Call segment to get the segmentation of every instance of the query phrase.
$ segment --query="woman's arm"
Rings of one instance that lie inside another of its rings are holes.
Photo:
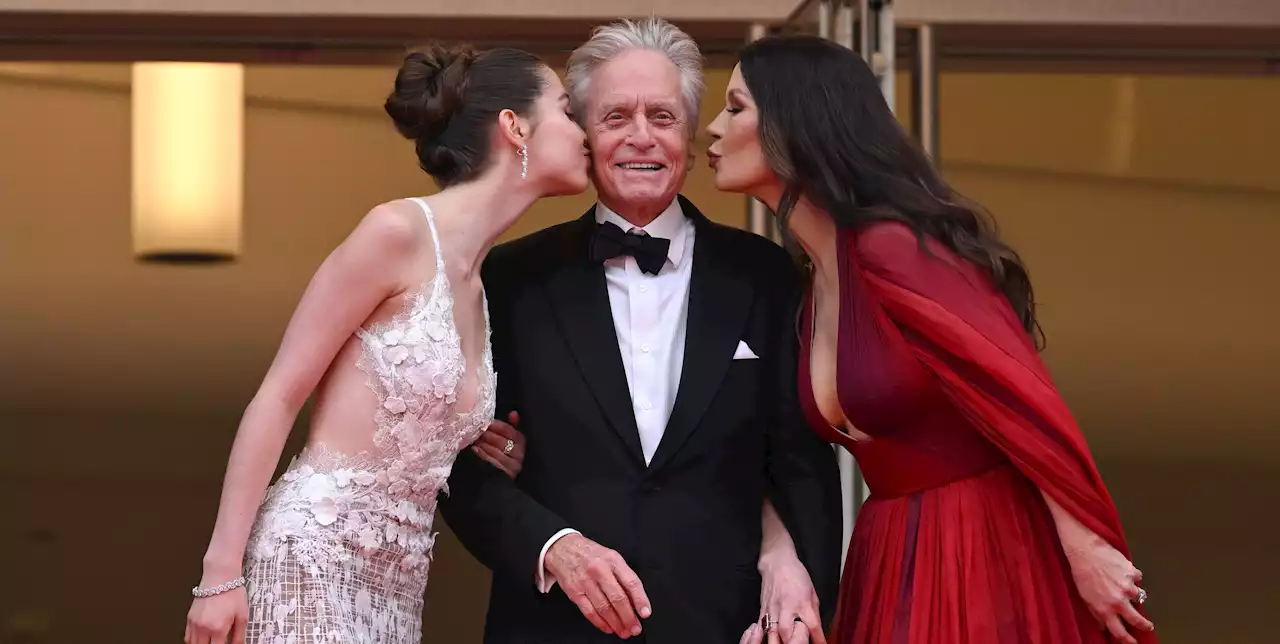
[[[1126,623],[1146,632],[1154,631],[1154,624],[1139,612],[1133,602],[1140,597],[1139,583],[1143,574],[1122,554],[1064,509],[1050,495],[1041,491],[1055,524],[1061,545],[1070,565],[1077,591],[1095,616],[1116,639],[1127,644],[1136,644],[1137,640],[1127,632]]]
[[[201,587],[213,586],[239,577],[245,548],[254,519],[293,424],[301,408],[353,332],[387,299],[404,289],[418,243],[420,223],[413,219],[415,212],[395,203],[373,209],[349,236],[321,265],[303,296],[287,328],[278,351],[260,387],[244,413],[230,452],[215,526],[205,555]]]
[[[793,540],[771,501],[766,499],[762,513],[762,538],[758,569],[761,575],[761,613],[776,621],[781,642],[790,642],[801,636],[794,632],[798,628],[797,620],[804,625],[798,629],[808,631],[806,640],[812,644],[825,644],[824,625],[821,616],[819,599],[807,569],[797,554]],[[744,633],[743,641],[755,640]],[[762,632],[758,641],[767,641]]]
[[[788,531],[770,500],[765,500],[762,515],[762,533],[761,552],[758,567],[763,570],[773,563],[794,559],[798,559],[794,544]]]

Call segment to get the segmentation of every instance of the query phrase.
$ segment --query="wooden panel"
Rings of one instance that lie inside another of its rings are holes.
[[[1271,0],[941,0],[892,0],[895,19],[901,24],[973,24],[1019,26],[1035,25],[1156,27],[1169,26],[1200,27],[1280,27],[1280,3]],[[818,0],[804,0],[795,4],[791,14],[791,20],[816,21]]]
[[[396,62],[405,49],[428,40],[461,41],[484,47],[499,45],[519,47],[545,55],[564,55],[585,40],[594,26],[608,20],[573,18],[421,18],[301,16],[200,16],[166,15],[4,13],[0,8],[0,60],[124,61],[135,60],[202,60],[302,64],[379,64]],[[744,43],[748,24],[742,20],[693,19],[678,21],[710,57],[731,55]]]
[[[453,0],[264,0],[0,0],[0,12],[23,12],[57,14],[90,14],[249,17],[307,17],[322,16],[410,18],[528,18],[609,20],[617,17],[659,15],[672,20],[757,20],[776,21],[785,17],[795,5],[795,0],[736,0],[732,2],[673,0],[468,0],[464,3]]]
[[[1159,26],[1164,25],[1255,27],[1263,25],[1280,26],[1280,3],[1270,0],[1075,0],[1067,2],[1060,0],[894,0],[895,18],[907,23],[962,23]]]

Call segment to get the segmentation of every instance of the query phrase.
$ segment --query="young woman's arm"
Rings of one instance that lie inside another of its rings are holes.
[[[301,408],[350,336],[383,302],[404,289],[419,243],[422,222],[413,219],[417,211],[405,208],[401,203],[376,207],[318,269],[290,321],[277,354],[260,387],[244,413],[230,452],[215,526],[203,562],[202,588],[213,587],[240,577],[245,548],[258,509],[292,427]],[[224,641],[230,631],[242,637],[246,606],[243,588],[233,592],[195,600],[188,618],[187,642]]]

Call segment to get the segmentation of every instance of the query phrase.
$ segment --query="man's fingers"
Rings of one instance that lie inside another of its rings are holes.
[[[763,634],[758,624],[752,624],[743,634],[740,640],[739,644],[762,644],[762,636]]]
[[[792,633],[789,639],[785,640],[787,644],[802,644],[813,641],[809,636],[809,631],[804,628],[795,628]]]
[[[520,421],[520,417],[518,411],[511,411],[508,415],[508,421],[512,427],[518,427]]]
[[[587,618],[590,623],[602,632],[612,634],[610,627],[598,613],[585,592],[573,594],[572,600],[578,607],[583,615]]]
[[[585,585],[588,599],[596,612],[607,625],[609,630],[605,632],[616,634],[622,637],[629,636],[629,631],[623,628],[621,621],[596,581],[587,580]]]
[[[619,634],[639,635],[641,631],[640,625],[632,606],[629,595],[614,576],[609,575],[601,583],[601,589],[619,619],[621,627]]]
[[[640,579],[628,565],[620,558],[615,564],[614,569],[617,579],[628,596],[640,618],[645,619],[651,616],[652,612],[651,604]]]

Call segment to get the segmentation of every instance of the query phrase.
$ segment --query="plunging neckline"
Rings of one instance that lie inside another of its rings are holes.
[[[808,362],[807,367],[809,384],[809,394],[812,399],[819,416],[830,429],[853,443],[865,443],[871,440],[871,437],[862,432],[855,429],[857,436],[831,423],[824,412],[816,390],[817,378],[814,377],[814,357],[816,346],[817,313],[816,304],[816,281],[811,281],[810,285],[808,306],[810,320]],[[839,353],[841,314],[839,306],[837,310],[835,351],[836,355],[834,372],[837,408],[843,418],[846,427],[853,425],[848,418],[839,399]]]

